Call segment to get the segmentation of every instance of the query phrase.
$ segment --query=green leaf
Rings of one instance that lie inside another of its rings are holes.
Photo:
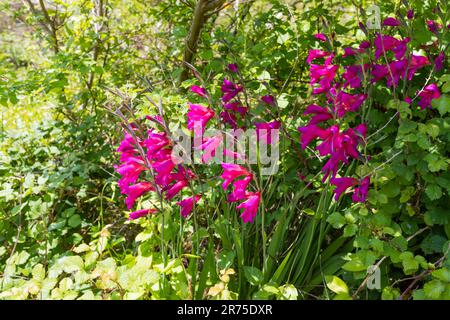
[[[84,266],[84,263],[82,258],[78,256],[67,256],[62,258],[61,257],[58,261],[59,266],[60,265],[64,272],[69,273],[71,273],[82,270]]]
[[[347,271],[355,272],[364,271],[367,269],[366,267],[361,260],[357,259],[351,259],[353,260],[349,261],[342,266],[343,269]]]
[[[236,255],[234,251],[226,251],[220,253],[217,259],[217,265],[219,270],[224,270],[229,268],[232,266]]]
[[[431,144],[428,138],[425,134],[421,133],[418,133],[417,136],[417,144],[420,148],[424,150],[428,150],[431,146]]]
[[[427,296],[428,297],[432,299],[439,299],[442,293],[444,293],[444,292],[446,288],[445,284],[442,281],[435,279],[424,285],[424,291]]]
[[[348,224],[344,229],[343,237],[350,237],[354,235],[355,235],[358,230],[358,226],[355,224]]]
[[[282,300],[297,300],[298,296],[298,291],[293,284],[287,284],[281,287],[280,288],[280,292],[279,299]]]
[[[400,187],[397,181],[390,181],[381,188],[380,192],[390,198],[396,197],[400,192]]]
[[[428,169],[432,172],[436,172],[441,170],[445,170],[447,167],[447,162],[441,157],[439,155],[433,154],[430,153],[424,157],[424,159],[428,164]]]
[[[271,77],[270,78],[270,73],[265,70],[263,70],[258,76],[258,80],[263,81],[270,81]]]
[[[430,136],[435,139],[435,138],[439,136],[440,130],[438,125],[434,123],[430,122],[428,122],[426,126],[426,133]]]
[[[411,186],[405,187],[407,188],[402,189],[401,194],[399,201],[400,203],[404,203],[408,201],[415,192],[417,190],[413,187]]]
[[[336,276],[325,276],[326,284],[328,288],[332,291],[337,294],[341,294],[346,293],[348,294],[348,287],[344,281],[338,277]]]
[[[398,131],[399,134],[403,135],[415,130],[417,127],[417,123],[412,121],[406,120],[401,120],[400,125]]]
[[[441,116],[443,116],[447,113],[450,112],[450,96],[443,94],[440,98],[436,99],[435,99],[431,101],[432,107],[436,108],[439,112]]]
[[[43,281],[45,278],[45,270],[42,264],[38,264],[34,266],[32,270],[32,274],[33,278],[39,281]]]
[[[420,245],[420,248],[427,254],[441,253],[444,245],[447,239],[444,237],[438,234],[430,234],[424,239]]]
[[[382,297],[381,295],[382,300],[393,300],[400,296],[400,293],[398,289],[395,289],[391,287],[384,287],[382,293]]]
[[[246,278],[249,282],[250,284],[254,285],[258,285],[262,283],[263,279],[263,275],[262,273],[258,268],[250,266],[244,266],[244,273]]]
[[[436,200],[441,198],[442,196],[442,191],[441,189],[438,185],[434,184],[430,184],[432,185],[428,185],[425,189],[425,192],[430,199],[431,200]]]
[[[443,268],[435,270],[432,272],[432,276],[436,278],[445,282],[446,282],[450,283],[450,270],[446,268]]]
[[[346,221],[345,217],[338,212],[334,212],[328,216],[327,221],[329,223],[335,228],[337,229],[341,228],[345,225]]]
[[[28,261],[27,260],[30,256],[30,254],[26,251],[20,251],[19,255],[17,257],[16,263],[17,265],[21,265]]]
[[[288,102],[287,95],[284,93],[277,98],[277,104],[280,109],[284,109],[285,108],[289,105],[289,100]]]
[[[438,207],[433,207],[427,211],[424,216],[424,221],[425,221],[427,225],[434,225],[436,224],[441,225],[445,225],[449,223],[450,223],[450,215],[448,214],[448,210]]]
[[[406,275],[410,275],[416,273],[419,267],[419,264],[414,258],[413,254],[410,252],[403,252],[405,253],[400,254],[399,258],[403,261],[402,262],[403,269]]]
[[[81,219],[80,215],[77,214],[73,214],[68,220],[68,225],[74,228],[78,227],[81,223]]]

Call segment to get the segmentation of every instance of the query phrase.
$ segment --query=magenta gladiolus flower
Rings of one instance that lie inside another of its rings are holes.
[[[147,154],[149,155],[153,154],[169,144],[169,142],[167,138],[165,133],[154,132],[152,129],[148,131],[148,137],[145,141],[144,139],[143,145],[147,148]]]
[[[349,86],[352,88],[359,88],[361,85],[361,81],[362,69],[360,65],[351,65],[353,66],[348,66],[344,67],[345,71],[342,75],[343,79],[347,80],[344,84],[344,88],[348,87]]]
[[[407,18],[410,20],[414,18],[414,11],[411,9],[410,8],[407,12]]]
[[[357,149],[359,143],[363,144],[366,134],[366,128],[365,124],[360,124],[354,129],[350,128],[343,132],[342,137],[341,146],[341,150],[344,154],[345,162],[347,162],[347,157],[352,157],[356,159],[359,158],[360,155]]]
[[[383,25],[386,26],[394,26],[392,27],[399,26],[401,24],[400,21],[392,17],[390,17],[386,18],[383,22]]]
[[[129,153],[133,153],[137,150],[135,150],[136,146],[136,143],[133,138],[129,133],[125,133],[125,137],[124,138],[121,142],[117,150],[118,152]]]
[[[332,177],[335,177],[339,168],[339,164],[346,161],[346,159],[343,152],[339,152],[332,154],[328,161],[327,162],[323,167],[321,171],[324,173],[324,178],[323,176],[322,182],[325,182],[329,175],[331,174]]]
[[[224,181],[221,187],[225,190],[232,181],[241,176],[249,176],[252,174],[249,172],[243,167],[239,165],[230,163],[222,163],[223,172],[221,176],[221,178],[225,180]]]
[[[372,69],[372,73],[373,77],[372,81],[375,82],[385,78],[387,79],[387,86],[393,86],[397,87],[400,79],[404,76],[405,72],[408,62],[405,58],[403,60],[391,62],[389,65],[389,68],[385,65],[373,65]],[[390,67],[391,72],[388,71]]]
[[[228,195],[227,200],[229,202],[235,202],[246,198],[246,189],[253,177],[252,175],[249,175],[244,178],[245,179],[235,180],[232,185],[233,189],[232,193]]]
[[[181,215],[186,218],[191,212],[193,209],[194,203],[196,203],[200,200],[201,196],[197,195],[194,196],[189,198],[187,198],[185,199],[176,203],[178,205],[181,207]]]
[[[238,206],[237,205],[237,209],[244,209],[240,217],[241,217],[244,223],[253,222],[254,218],[256,217],[260,199],[260,192],[256,192],[254,193],[249,193],[247,196],[247,200],[243,202]]]
[[[146,118],[147,119],[160,125],[164,127],[165,127],[165,123],[164,119],[160,116],[159,115],[151,116],[147,115]]]
[[[237,117],[232,113],[228,111],[223,111],[220,113],[220,117],[223,123],[228,124],[234,129],[237,129],[238,125],[237,122]]]
[[[151,214],[157,212],[157,210],[155,209],[142,209],[130,213],[129,216],[129,220],[132,220],[140,218],[149,214]]]
[[[195,125],[200,125],[204,129],[208,121],[215,115],[214,111],[206,107],[200,105],[190,104],[189,105],[189,112],[187,113],[188,121],[188,126],[187,124],[188,129],[192,130],[193,129]]]
[[[135,184],[128,187],[126,193],[124,193],[128,195],[125,201],[127,208],[130,209],[132,208],[134,204],[136,199],[141,196],[146,192],[154,190],[154,188],[151,183],[147,182],[141,182],[136,184]]]
[[[329,65],[334,57],[333,53],[327,52],[321,50],[315,49],[311,50],[310,50],[307,58],[306,61],[310,65],[312,61],[316,59],[322,58],[326,58],[325,61],[325,65]]]
[[[124,163],[117,167],[116,166],[116,170],[122,177],[123,178],[119,179],[118,184],[122,192],[123,193],[124,193],[128,190],[128,186],[131,184],[136,182],[141,172],[145,170],[145,169],[143,165],[143,161],[139,162],[135,161],[130,161]]]
[[[340,91],[337,96],[335,101],[335,105],[338,118],[342,118],[347,112],[354,112],[358,110],[367,97],[367,95],[363,94],[355,94],[353,95]]]
[[[352,196],[352,201],[355,202],[360,202],[362,203],[366,201],[368,194],[368,190],[370,183],[370,178],[371,177],[367,176],[360,181],[358,187],[356,187]]]
[[[163,175],[167,175],[174,169],[176,164],[174,162],[169,153],[168,157],[154,162],[153,164],[152,162],[152,168],[159,174]]]
[[[261,96],[261,100],[265,103],[269,105],[274,105],[275,101],[275,98],[271,95],[266,95],[262,97]]]
[[[302,149],[304,149],[310,144],[313,139],[319,138],[323,139],[327,136],[328,132],[325,130],[321,128],[316,125],[306,125],[308,126],[300,127],[298,129],[301,134],[301,145]]]
[[[353,48],[349,47],[344,48],[344,53],[343,58],[345,58],[349,56],[357,55],[358,54],[364,53],[369,46],[370,48],[370,43],[366,41],[363,41],[360,45],[358,49]]]
[[[206,89],[202,87],[196,85],[192,85],[194,86],[190,86],[192,87],[190,88],[192,92],[202,97],[205,97],[206,95]]]
[[[407,48],[406,45],[410,40],[410,38],[406,38],[403,40],[398,40],[392,36],[382,35],[378,34],[374,41],[374,44],[376,48],[375,53],[375,58],[378,59],[383,55],[383,48],[385,52],[392,51],[394,54],[396,59],[402,59],[405,54]]]
[[[413,80],[412,79],[417,70],[424,67],[425,66],[430,64],[430,63],[427,57],[423,56],[420,56],[412,55],[408,71],[408,75],[407,79],[409,80]],[[407,62],[405,62],[405,65],[407,65]],[[401,77],[404,78],[404,76]]]
[[[224,108],[233,112],[238,113],[243,117],[248,113],[248,109],[246,107],[240,106],[242,105],[238,102],[232,102],[224,104]]]
[[[370,47],[371,45],[371,43],[370,42],[365,40],[366,41],[362,41],[360,44],[359,48],[362,49],[366,49]]]
[[[313,104],[307,107],[304,113],[305,115],[310,114],[314,114],[309,123],[311,125],[326,121],[332,118],[332,114],[328,113],[330,112],[326,108]]]
[[[442,52],[436,57],[435,62],[435,69],[436,71],[440,71],[443,67],[443,63],[445,58],[445,56],[444,52]]]
[[[233,160],[239,159],[244,160],[245,158],[246,157],[236,152],[229,150],[225,148],[223,150],[223,155],[229,159],[235,159]]]
[[[319,65],[311,64],[310,69],[310,76],[311,80],[310,81],[311,86],[319,84],[313,88],[313,94],[318,94],[326,92],[330,89],[335,76],[339,66],[333,65],[323,65],[325,66]]]
[[[204,150],[204,152],[202,156],[202,162],[207,163],[215,156],[216,150],[221,144],[222,142],[222,138],[221,134],[213,137],[205,137],[203,143],[198,147],[200,150]]]
[[[282,124],[278,121],[274,120],[274,121],[266,123],[255,123],[257,136],[258,141],[263,141],[267,144],[271,144],[272,142],[272,133],[274,133],[275,143],[279,142],[278,141],[278,130]]]
[[[355,129],[355,130],[361,137],[365,139],[366,138],[367,128],[366,124],[362,123],[364,124],[359,124]]]
[[[321,137],[324,141],[316,147],[318,148],[316,148],[321,156],[324,156],[328,154],[332,154],[338,151],[341,145],[340,135],[339,131],[339,127],[338,125],[334,125],[325,130],[325,134]]]
[[[166,192],[166,199],[169,200],[170,200],[176,195],[185,187],[188,185],[188,181],[186,180],[181,180],[179,181],[178,181],[171,186],[167,188]]]
[[[224,79],[224,81],[221,87],[222,93],[224,93],[222,100],[224,103],[228,102],[232,99],[240,92],[244,89],[240,86],[226,79]]]
[[[440,28],[441,30],[442,26],[442,25],[432,20],[428,20],[426,21],[429,31],[430,31],[434,33],[437,33]]]
[[[336,187],[333,191],[335,195],[335,200],[337,201],[340,197],[342,193],[343,193],[349,188],[353,186],[358,184],[358,182],[356,179],[347,177],[343,177],[341,178],[332,178],[330,179],[330,183],[336,186]]]
[[[354,49],[350,47],[346,47],[345,49],[344,47],[344,51],[343,58],[350,56],[358,54],[356,53],[358,52]]]
[[[440,93],[438,88],[436,84],[430,84],[423,89],[423,91],[418,94],[421,99],[418,104],[422,109],[429,108],[431,107],[431,100],[436,99],[440,97]]]
[[[228,67],[228,70],[234,73],[237,73],[238,71],[238,69],[237,64],[228,64],[227,69]]]
[[[320,41],[325,42],[327,39],[326,35],[322,33],[317,33],[319,34],[314,34],[314,38],[315,38]]]

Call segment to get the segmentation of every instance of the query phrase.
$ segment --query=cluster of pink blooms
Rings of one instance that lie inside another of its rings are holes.
[[[121,164],[115,167],[121,178],[118,183],[122,194],[126,195],[125,203],[128,209],[132,208],[138,198],[150,192],[158,192],[166,201],[170,201],[177,195],[181,194],[183,190],[190,189],[190,184],[195,175],[181,164],[177,164],[177,160],[172,157],[173,142],[164,130],[162,132],[152,128],[147,131],[145,139],[139,138],[137,124],[131,124],[130,126],[134,134],[126,133],[118,149]],[[241,202],[236,209],[242,209],[241,217],[244,222],[253,222],[257,214],[261,195],[259,191],[249,191],[249,185],[254,175],[241,165],[230,163],[222,163],[223,172],[221,176],[223,180],[222,188],[226,191],[231,184],[231,190],[227,198],[229,203]],[[202,152],[202,162],[207,163],[215,156],[216,150],[223,144],[222,134],[205,138],[204,133],[208,124],[216,115],[215,111],[203,105],[190,103],[187,115],[187,129],[194,131],[194,135],[201,133],[202,141],[198,147]],[[242,120],[248,112],[247,108],[242,106],[237,96],[244,88],[230,80],[225,79],[221,87],[222,93],[222,102],[224,110],[220,115],[222,123],[230,125],[234,129],[238,129],[237,120],[239,116]],[[194,206],[202,197],[198,194],[194,194],[175,203],[181,208],[181,215],[186,218],[192,211]],[[277,120],[269,123],[256,123],[258,138],[269,141],[273,140],[269,128],[280,128]],[[129,219],[136,219],[157,212],[156,208],[135,210],[129,214]],[[157,127],[166,128],[163,118],[157,116],[147,116],[147,120],[152,121]],[[201,97],[209,97],[206,89],[199,86],[192,86],[191,91]],[[230,157],[243,159],[243,156],[235,152],[223,148],[223,154]],[[273,105],[275,102],[273,96],[263,96],[262,102]],[[236,64],[229,64],[228,68],[231,73],[238,73]],[[151,173],[150,183],[144,173]]]
[[[375,57],[372,63],[343,66],[342,82],[336,81],[339,66],[333,63],[335,53],[316,49],[310,51],[306,61],[310,66],[310,84],[314,95],[325,94],[325,107],[314,104],[308,106],[304,114],[312,116],[308,124],[297,129],[301,132],[301,145],[304,150],[315,138],[322,141],[316,148],[320,156],[330,156],[322,169],[324,174],[323,181],[330,177],[330,183],[337,187],[334,190],[336,200],[350,188],[353,188],[352,201],[357,202],[365,202],[370,184],[370,177],[366,176],[361,179],[357,179],[350,177],[337,177],[341,164],[348,165],[350,159],[364,159],[358,150],[358,146],[365,144],[366,134],[366,127],[364,123],[342,131],[338,122],[348,113],[358,111],[366,99],[367,95],[360,93],[351,93],[347,90],[361,88],[364,78],[374,83],[385,79],[388,87],[397,87],[400,79],[410,82],[417,71],[430,63],[427,57],[413,54],[407,54],[409,38],[400,39],[378,33],[373,42],[363,41],[358,48],[345,48],[342,59],[351,56],[369,54],[372,47]],[[431,107],[431,100],[438,98],[440,94],[436,84],[430,84],[417,93],[420,98],[418,105],[423,109]],[[388,18],[383,21],[383,26],[397,27],[401,25],[400,21],[394,18]],[[440,70],[445,57],[442,52],[435,60],[435,69]],[[323,42],[329,41],[325,34],[316,34],[315,38]],[[428,26],[432,32],[437,32],[438,27],[434,28],[428,22]],[[393,57],[391,62],[386,61],[390,51]],[[329,121],[333,122],[328,128],[322,127]],[[410,20],[414,16],[412,11],[407,13]],[[411,98],[405,98],[405,102],[412,103]],[[320,59],[324,60],[322,64],[314,63]]]
[[[190,180],[194,178],[194,174],[189,170],[184,168],[181,164],[177,165],[175,159],[172,158],[172,142],[167,136],[165,132],[160,132],[152,128],[147,131],[145,140],[138,137],[136,126],[132,124],[131,126],[135,132],[135,134],[126,133],[118,149],[121,154],[120,160],[121,164],[116,167],[116,171],[122,176],[118,183],[122,194],[126,195],[125,203],[128,209],[132,208],[138,198],[149,192],[159,192],[168,201],[172,199],[189,185]],[[192,210],[193,206],[201,197],[197,195],[194,195],[176,203],[181,207],[181,214],[186,217]],[[156,207],[134,211],[130,213],[129,219],[135,219],[157,211]],[[161,126],[163,121],[159,116],[151,117],[146,118]],[[146,180],[144,173],[151,171],[154,176],[151,183]]]
[[[361,156],[358,150],[358,146],[364,144],[366,133],[366,125],[362,124],[342,131],[336,122],[338,118],[343,118],[348,112],[357,112],[368,96],[362,94],[345,92],[344,89],[349,86],[353,88],[360,86],[360,80],[349,78],[344,85],[334,80],[340,66],[333,64],[334,53],[311,49],[306,62],[310,64],[310,83],[313,89],[313,94],[325,94],[326,102],[325,107],[314,104],[308,106],[304,114],[312,116],[309,123],[305,126],[298,128],[301,134],[301,146],[304,150],[313,140],[318,139],[322,141],[316,148],[320,156],[330,156],[322,169],[324,174],[323,182],[331,175],[330,182],[336,186],[334,191],[336,199],[351,186],[355,186],[353,201],[364,202],[366,198],[370,181],[368,176],[359,181],[353,178],[336,178],[341,163],[348,164],[350,159],[359,159]],[[335,123],[327,128],[319,126],[330,120]],[[322,65],[312,63],[317,59],[325,59]],[[318,40],[324,39],[325,35],[319,35]],[[346,50],[345,54],[349,56],[350,52]],[[365,43],[362,47],[366,47]]]
[[[253,178],[253,175],[241,165],[230,163],[222,163],[223,172],[221,176],[223,180],[222,188],[226,190],[231,183],[233,191],[227,196],[227,201],[231,203],[235,202],[242,201],[237,207],[237,209],[243,209],[241,217],[244,222],[253,222],[256,216],[260,200],[261,195],[259,191],[253,192],[247,190],[249,185]],[[248,112],[248,108],[244,107],[237,98],[239,93],[243,91],[243,87],[227,79],[224,79],[221,89],[223,95],[221,99],[224,111],[220,112],[220,117],[223,123],[230,125],[233,129],[244,128],[244,126],[238,127],[238,117],[243,120]],[[203,134],[207,124],[215,115],[214,111],[204,106],[189,104],[190,108],[188,114],[188,128],[194,130],[194,126],[199,126]],[[221,135],[210,137],[204,137],[200,148],[203,152],[202,157],[203,162],[207,162],[214,156],[216,151],[223,142]],[[198,86],[192,86],[191,91],[202,97],[207,97],[206,89]],[[243,159],[243,156],[235,152],[223,148],[223,154],[230,157]],[[228,70],[232,73],[237,73],[239,68],[234,64],[228,64]]]

